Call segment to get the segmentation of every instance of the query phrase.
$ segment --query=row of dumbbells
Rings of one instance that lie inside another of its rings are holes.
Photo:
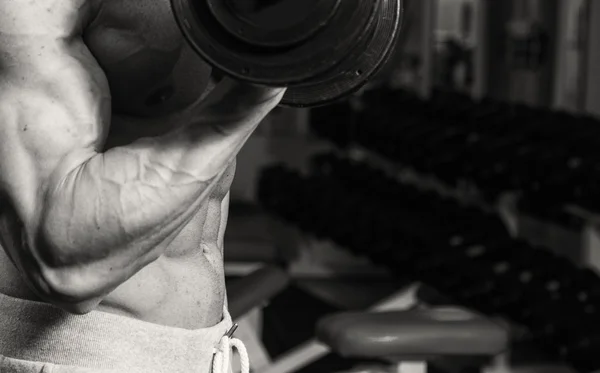
[[[457,302],[489,315],[497,315],[527,327],[530,332],[530,339],[554,356],[559,356],[584,372],[600,367],[600,359],[595,358],[595,351],[600,348],[600,315],[596,308],[600,298],[600,279],[595,272],[580,268],[548,251],[511,238],[496,217],[470,207],[462,206],[451,200],[404,185],[368,165],[329,155],[314,158],[312,175],[308,178],[279,165],[268,169],[262,173],[259,189],[259,199],[267,210],[317,237],[329,239],[359,255],[368,257],[376,263],[387,267],[401,278],[424,282]]]
[[[545,108],[532,107],[521,104],[515,104],[490,100],[474,101],[463,95],[437,92],[431,99],[426,101],[411,94],[400,91],[378,90],[364,96],[364,104],[380,112],[387,112],[399,115],[408,111],[410,116],[422,117],[426,116],[434,120],[438,120],[448,123],[455,122],[462,126],[469,126],[479,134],[483,135],[524,137],[533,140],[533,146],[547,149],[557,146],[581,157],[595,156],[595,148],[600,139],[600,131],[598,127],[598,120],[593,117],[553,111]]]
[[[600,154],[597,150],[600,139],[600,123],[592,119],[493,102],[474,102],[462,97],[436,98],[426,102],[402,92],[392,91],[376,91],[365,97],[362,109],[354,107],[348,102],[312,110],[311,127],[316,134],[342,146],[357,144],[373,151],[397,163],[405,165],[425,174],[433,174],[451,186],[465,180],[474,184],[492,198],[504,191],[518,191],[530,199],[535,199],[552,214],[561,211],[565,203],[574,203],[593,210],[600,210],[600,199],[595,197],[600,186]]]

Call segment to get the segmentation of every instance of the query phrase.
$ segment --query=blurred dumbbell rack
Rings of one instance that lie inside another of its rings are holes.
[[[599,208],[595,193],[599,178],[595,150],[600,140],[600,123],[591,117],[484,100],[476,103],[467,97],[437,92],[429,102],[405,92],[380,90],[366,94],[359,106],[347,101],[334,107],[313,110],[310,123],[314,134],[330,141],[344,152],[368,158],[385,168],[394,168],[415,180],[434,181],[429,184],[481,202],[501,211],[512,220],[521,220],[521,227],[531,227],[535,230],[535,223],[541,221],[552,229],[545,230],[560,233],[541,238],[541,242],[555,249],[553,242],[569,240],[579,249],[579,231],[586,231],[587,241],[594,240],[595,230],[588,229]],[[589,262],[590,248],[563,253],[575,260]],[[520,217],[516,215],[517,208],[506,202],[518,203]]]
[[[368,257],[401,277],[423,282],[438,289],[453,299],[485,314],[505,317],[528,328],[531,332],[529,339],[553,356],[559,356],[583,371],[592,371],[600,362],[594,361],[596,326],[599,315],[596,310],[595,292],[600,290],[600,279],[594,272],[576,267],[571,262],[521,240],[512,239],[497,216],[473,207],[465,207],[453,199],[422,191],[411,185],[403,184],[366,164],[330,155],[314,158],[312,175],[304,176],[286,167],[273,167],[264,171],[259,188],[259,198],[268,211],[320,239],[329,239],[359,255]]]

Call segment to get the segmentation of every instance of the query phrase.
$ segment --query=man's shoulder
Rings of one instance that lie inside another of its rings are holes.
[[[38,37],[47,36],[66,37],[83,32],[85,25],[93,19],[98,11],[102,0],[31,0],[27,1],[17,0],[1,0],[0,5],[0,37],[13,37],[18,34],[27,37]]]

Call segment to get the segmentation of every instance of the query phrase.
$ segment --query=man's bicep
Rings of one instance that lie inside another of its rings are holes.
[[[53,37],[49,35],[37,37],[15,29],[7,33],[7,26],[3,24],[0,28],[0,191],[3,206],[0,206],[0,220],[11,224],[2,227],[2,247],[39,294],[46,294],[49,287],[56,290],[56,285],[49,285],[46,268],[42,253],[47,254],[47,232],[43,217],[52,199],[51,194],[60,187],[60,181],[95,155],[103,145],[110,121],[110,97],[107,82],[101,70],[79,36],[68,38]],[[6,3],[0,0],[0,20],[6,16]]]
[[[79,30],[82,22],[87,20],[91,14],[91,1],[87,0],[2,0],[0,3],[0,35],[7,36],[16,36],[22,38],[27,37],[31,40],[36,38],[49,37],[70,37]]]
[[[45,63],[41,64],[37,57],[31,58],[22,51],[15,51],[16,46],[0,36],[0,67],[7,57],[16,58],[19,65],[0,70],[0,186],[22,215],[35,214],[40,205],[40,197],[44,195],[43,189],[51,185],[52,178],[60,178],[90,157],[101,148],[107,134],[110,118],[110,97],[107,84],[104,76],[81,40],[64,41],[48,39],[45,44]],[[27,221],[27,216],[20,216]]]

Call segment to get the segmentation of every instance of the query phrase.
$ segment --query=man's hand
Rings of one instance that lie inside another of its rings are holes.
[[[241,118],[249,119],[254,118],[261,120],[273,109],[279,104],[285,92],[285,88],[277,88],[254,85],[236,81],[230,78],[224,78],[220,82],[209,95],[199,106],[199,109],[192,121],[198,123],[213,123],[217,125],[216,130],[220,132],[224,131],[227,132],[239,126],[243,121],[238,120]]]
[[[157,150],[154,156],[162,160],[149,159],[170,168],[179,170],[179,176],[192,178],[208,182],[217,178],[233,160],[248,138],[262,121],[279,103],[285,93],[285,89],[259,86],[236,81],[225,77],[205,98],[190,107],[173,120],[181,124],[166,135],[145,140],[153,143]],[[190,141],[203,144],[190,151],[186,146]],[[165,158],[169,158],[172,162],[165,164]],[[178,153],[182,157],[175,157]]]

